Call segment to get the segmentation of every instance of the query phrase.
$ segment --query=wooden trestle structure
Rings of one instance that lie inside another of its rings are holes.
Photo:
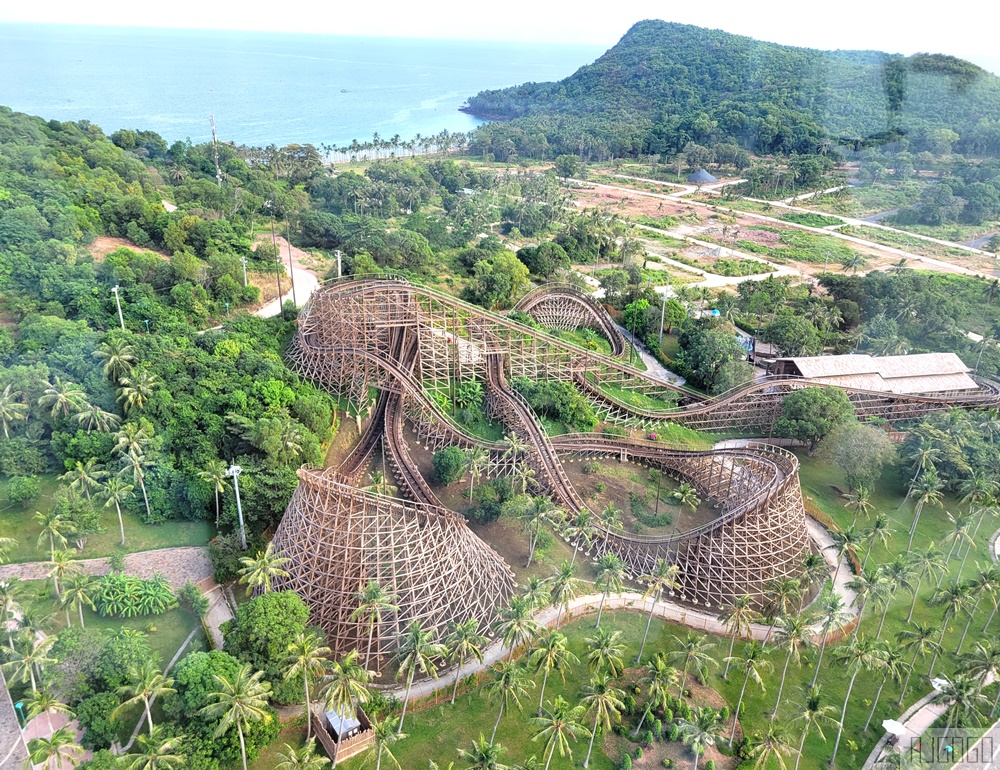
[[[330,647],[338,653],[367,645],[367,627],[350,619],[359,589],[372,579],[397,596],[400,609],[379,626],[372,648],[383,654],[394,648],[396,634],[413,618],[442,633],[449,623],[475,618],[484,633],[513,590],[513,575],[501,558],[467,528],[463,518],[442,507],[408,455],[406,429],[430,452],[447,446],[482,447],[487,453],[486,475],[509,475],[521,461],[534,468],[539,485],[570,513],[587,509],[563,470],[563,459],[604,454],[646,464],[689,483],[719,512],[712,522],[671,536],[653,537],[599,529],[593,548],[619,555],[635,577],[648,573],[660,558],[680,567],[681,600],[716,608],[733,596],[749,594],[760,607],[767,603],[768,584],[777,578],[797,575],[808,540],[795,455],[767,444],[704,452],[672,450],[655,443],[583,434],[549,438],[525,400],[507,384],[516,377],[573,382],[608,421],[651,426],[668,420],[704,430],[771,429],[785,394],[804,385],[801,379],[776,377],[710,400],[652,378],[617,359],[585,350],[447,295],[397,279],[352,278],[332,283],[315,293],[299,318],[299,330],[289,354],[298,372],[359,405],[371,403],[373,390],[379,393],[363,436],[340,468],[326,471],[300,470],[300,484],[275,535],[275,547],[292,560],[282,587],[297,590],[313,609],[313,619],[327,631]],[[625,348],[615,323],[596,302],[570,287],[530,293],[518,307],[556,329],[589,326],[606,335],[619,356]],[[984,382],[982,392],[955,397],[911,396],[847,390],[859,415],[899,420],[954,406],[992,406],[1000,402],[997,386]],[[513,456],[506,444],[490,443],[467,433],[437,405],[453,400],[455,383],[474,378],[485,384],[487,411],[523,440],[528,450]],[[359,491],[356,487],[371,457],[380,446],[398,485],[400,499]],[[638,410],[610,394],[606,386],[648,394],[679,405],[659,411]]]

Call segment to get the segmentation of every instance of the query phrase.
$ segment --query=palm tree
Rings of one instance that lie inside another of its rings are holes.
[[[466,466],[470,476],[470,480],[469,499],[473,499],[474,484],[488,464],[489,456],[484,448],[477,446],[472,449],[467,451],[466,462]]]
[[[50,735],[54,731],[51,719],[52,713],[61,713],[72,719],[74,713],[68,706],[60,701],[46,687],[39,690],[33,690],[25,699],[25,705],[27,709],[29,719],[33,719],[45,713]]]
[[[572,707],[562,696],[557,696],[556,701],[550,702],[550,707],[544,709],[541,715],[531,718],[531,722],[539,727],[539,732],[533,737],[533,741],[544,740],[544,752],[547,756],[544,770],[548,770],[555,750],[558,746],[560,756],[573,758],[570,743],[587,734],[588,730],[579,722],[583,715],[583,710],[581,706]]]
[[[885,594],[887,583],[884,573],[880,570],[862,570],[847,583],[847,587],[855,592],[859,601],[858,618],[852,636],[857,637],[865,610],[871,600]]]
[[[118,707],[111,712],[111,719],[115,719],[124,711],[142,704],[151,737],[153,733],[153,723],[150,708],[150,703],[158,697],[177,692],[173,687],[174,680],[163,675],[151,660],[145,660],[138,669],[133,666],[128,673],[132,683],[120,686],[117,690],[118,697],[126,699]]]
[[[75,732],[65,726],[53,732],[49,738],[36,738],[27,742],[28,756],[31,766],[44,768],[44,770],[51,770],[55,768],[62,768],[64,760],[73,768],[82,761],[83,748],[75,741]]]
[[[74,417],[89,435],[94,429],[101,433],[109,433],[118,428],[122,419],[116,414],[109,412],[94,404],[84,404]]]
[[[950,681],[946,681],[934,699],[935,703],[948,703],[945,713],[947,720],[943,738],[946,740],[952,726],[965,724],[970,720],[979,722],[978,707],[987,703],[987,699],[982,695],[978,679],[958,672]]]
[[[150,736],[140,735],[137,740],[141,751],[137,754],[127,754],[128,761],[127,770],[171,770],[184,767],[188,761],[188,757],[177,753],[178,748],[184,742],[184,736],[164,736],[162,726],[157,726]]]
[[[18,577],[13,576],[0,580],[0,622],[6,630],[8,638],[8,646],[13,647],[11,624],[12,619],[21,613],[21,606],[20,601],[24,594],[24,586]]]
[[[66,606],[68,611],[75,608],[78,612],[81,628],[85,628],[83,610],[84,605],[88,606],[93,611],[96,607],[90,595],[96,591],[99,582],[88,575],[76,573],[70,576],[64,585],[62,601]]]
[[[5,671],[12,671],[14,679],[23,682],[30,682],[30,688],[33,692],[38,689],[36,675],[36,670],[41,678],[45,664],[56,663],[55,659],[46,657],[57,640],[55,636],[49,636],[37,642],[35,633],[28,633],[15,639],[15,644],[10,647],[5,647],[3,651],[7,660],[2,666]]]
[[[745,595],[738,597],[734,597],[720,612],[718,618],[724,627],[732,629],[730,648],[726,660],[727,662],[722,677],[727,681],[732,654],[737,636],[745,636],[749,635],[751,624],[755,622],[760,618],[760,613],[753,607],[753,601],[749,595]]]
[[[819,619],[821,639],[819,655],[814,665],[814,675],[809,688],[815,687],[824,654],[831,632],[835,629],[842,630],[847,623],[853,618],[853,612],[845,605],[842,595],[835,590],[830,590],[824,597],[820,603],[819,610]]]
[[[913,538],[916,531],[923,508],[927,504],[939,506],[943,503],[943,485],[936,471],[932,466],[912,482],[907,496],[916,499],[914,510],[914,519],[911,525],[907,547],[907,554],[912,547]]]
[[[606,629],[597,629],[595,636],[585,640],[589,650],[587,657],[589,670],[593,674],[606,670],[614,678],[620,677],[624,670],[623,654],[625,649],[625,644],[621,642],[622,632],[618,631],[611,632]]]
[[[689,507],[692,511],[696,510],[701,501],[698,496],[696,488],[687,482],[682,482],[675,494],[675,496],[682,507],[685,506]]]
[[[754,763],[754,770],[763,770],[770,765],[772,760],[776,760],[779,766],[783,770],[787,767],[783,757],[789,755],[794,751],[789,741],[785,725],[771,721],[763,732],[759,731],[753,735],[751,753]]]
[[[382,588],[376,580],[369,580],[369,582],[356,593],[354,598],[358,603],[358,607],[350,614],[350,621],[355,622],[366,621],[368,626],[368,641],[364,667],[369,668],[372,644],[376,627],[381,625],[385,614],[399,611],[399,607],[393,603],[396,599],[395,595]]]
[[[559,511],[547,497],[538,496],[533,498],[520,515],[530,533],[529,538],[529,554],[526,567],[530,567],[537,545],[541,526],[543,522],[552,518]]]
[[[794,657],[797,664],[801,663],[801,651],[811,645],[810,634],[810,625],[812,620],[809,616],[802,614],[783,616],[779,621],[777,632],[779,646],[786,647],[788,651],[784,665],[772,718],[777,715],[787,672],[790,661]]]
[[[892,561],[882,566],[886,582],[886,594],[882,614],[876,635],[876,639],[880,638],[890,603],[893,596],[897,590],[901,589],[912,592],[916,589],[912,581],[914,570],[913,562],[901,553],[895,557]]]
[[[798,770],[803,751],[805,741],[809,733],[813,730],[817,732],[822,740],[826,743],[826,738],[823,729],[824,725],[840,727],[840,723],[831,715],[835,712],[834,706],[823,704],[820,687],[814,685],[810,687],[809,691],[798,715],[792,721],[802,723],[802,730],[793,770]]]
[[[488,641],[486,637],[479,633],[479,621],[473,617],[462,623],[452,622],[449,635],[445,638],[445,646],[448,651],[448,659],[455,667],[455,676],[451,704],[454,705],[462,664],[471,658],[481,663],[484,659],[484,648]]]
[[[570,564],[574,564],[579,549],[582,543],[587,551],[589,548],[595,533],[595,529],[592,522],[592,514],[587,508],[577,512],[575,516],[570,522],[565,531],[566,537],[574,543],[574,549]]]
[[[491,700],[499,700],[500,707],[490,740],[492,742],[503,714],[513,704],[521,711],[521,698],[525,697],[532,682],[523,666],[512,661],[506,660],[500,662],[493,670],[492,675],[486,686],[486,690]]]
[[[851,675],[844,701],[832,757],[830,761],[831,765],[835,764],[841,738],[848,705],[856,678],[863,671],[868,672],[874,670],[878,665],[881,653],[875,642],[862,636],[857,636],[850,639],[847,644],[835,650],[834,654],[838,663],[847,668]]]
[[[95,459],[89,459],[84,462],[77,460],[73,468],[58,477],[60,480],[69,482],[71,490],[83,490],[88,501],[92,502],[91,491],[100,487],[100,480],[107,475]]]
[[[581,584],[579,580],[574,577],[574,566],[569,562],[563,561],[555,573],[549,578],[551,603],[559,608],[555,625],[558,629],[563,611],[568,611],[569,603],[574,599]]]
[[[924,626],[916,623],[911,629],[904,629],[896,633],[896,640],[904,650],[913,652],[913,656],[906,668],[906,675],[897,705],[901,705],[908,689],[908,684],[918,656],[922,659],[928,654],[938,655],[942,648],[934,638],[938,630],[932,626]]]
[[[142,409],[149,399],[158,383],[158,378],[146,368],[135,369],[129,376],[120,377],[120,387],[117,401],[122,403],[125,415],[131,414],[134,409]]]
[[[382,759],[389,759],[397,769],[399,764],[391,750],[392,745],[397,741],[408,736],[400,732],[399,721],[396,717],[387,716],[381,719],[375,718],[371,719],[372,733],[372,753],[376,759],[376,770],[380,770]]]
[[[648,635],[656,604],[662,597],[665,592],[674,592],[680,588],[678,577],[680,573],[678,565],[670,564],[665,559],[658,559],[652,571],[639,577],[639,581],[647,584],[647,589],[643,596],[646,601],[652,599],[643,638],[636,660],[636,664],[640,663]]]
[[[969,611],[970,599],[970,590],[971,586],[967,583],[962,583],[955,581],[946,588],[936,590],[929,602],[932,606],[945,606],[942,622],[941,634],[938,640],[938,645],[943,645],[944,636],[951,621],[961,613]],[[928,677],[932,677],[937,655],[934,655]],[[968,627],[968,623],[957,648],[961,649]]]
[[[329,665],[324,681],[322,692],[325,700],[325,708],[345,717],[356,715],[358,707],[370,700],[370,693],[367,686],[374,676],[374,672],[366,670],[360,663],[360,653],[353,649],[339,660]]]
[[[586,714],[593,714],[594,721],[587,753],[583,765],[584,769],[588,767],[595,737],[599,730],[605,731],[610,730],[612,721],[618,722],[625,708],[623,691],[613,687],[609,684],[609,677],[605,674],[598,674],[590,680],[589,684],[584,687],[581,703],[586,709]]]
[[[995,683],[1000,677],[1000,646],[995,645],[992,640],[978,640],[972,652],[962,656],[959,672],[976,679],[979,683],[980,693],[991,676]],[[1000,704],[1000,686],[998,686],[996,697],[990,711],[990,719]]]
[[[514,649],[525,643],[539,633],[540,627],[533,617],[534,603],[527,597],[514,595],[501,613],[500,620],[496,627],[496,632],[508,648],[508,659],[512,658]]]
[[[2,426],[5,438],[9,439],[9,429],[12,423],[19,420],[26,420],[29,412],[28,405],[21,401],[23,394],[19,391],[12,391],[12,385],[8,384],[0,394],[0,426]]]
[[[252,722],[270,722],[272,715],[268,709],[267,704],[271,689],[268,683],[260,681],[263,672],[253,672],[249,664],[245,664],[229,677],[213,675],[217,689],[208,695],[214,702],[201,709],[200,713],[212,718],[221,717],[220,723],[214,734],[214,738],[220,738],[235,724],[239,737],[243,770],[247,770],[247,761],[244,728]]]
[[[887,681],[891,678],[896,684],[901,681],[908,667],[904,659],[904,649],[900,646],[892,645],[888,643],[882,642],[880,651],[881,655],[877,668],[882,671],[883,675],[864,728],[867,732],[880,700],[881,694]]]
[[[762,674],[771,669],[771,663],[764,658],[764,647],[760,642],[752,641],[745,647],[744,656],[738,656],[726,660],[728,664],[731,660],[736,666],[745,673],[734,715],[734,722],[728,744],[732,747],[743,699],[748,682],[751,678],[759,688],[762,694],[767,693],[763,681]]]
[[[323,645],[318,634],[302,632],[288,645],[285,660],[286,668],[284,678],[288,680],[302,674],[304,682],[304,698],[307,733],[307,741],[311,739],[311,715],[310,678],[323,676],[326,670],[327,657],[331,654],[331,649]]]
[[[963,545],[967,544],[972,548],[974,544],[969,532],[969,528],[971,523],[971,517],[967,514],[961,514],[953,517],[950,513],[946,512],[947,517],[952,526],[952,530],[946,535],[945,540],[950,542],[949,552],[945,558],[945,562],[950,565],[953,554],[956,553],[956,547],[960,551]],[[939,587],[943,578],[943,573],[939,578],[937,587]],[[958,579],[961,579],[960,574]]]
[[[105,499],[104,507],[108,507],[113,504],[116,510],[120,526],[121,546],[125,546],[125,536],[121,505],[125,503],[133,495],[134,487],[119,476],[109,476],[102,486],[102,494]]]
[[[610,592],[618,593],[622,590],[626,573],[624,563],[620,557],[610,552],[601,556],[598,560],[596,566],[597,575],[595,585],[603,591],[596,626],[594,627],[599,628],[605,602]]]
[[[683,641],[674,634],[673,638],[681,648],[667,653],[668,661],[682,661],[681,669],[683,673],[681,685],[681,695],[683,695],[686,688],[687,678],[692,666],[697,673],[709,665],[718,665],[709,652],[716,645],[708,640],[707,635],[690,631]]]
[[[715,744],[717,738],[721,736],[723,729],[717,712],[710,707],[702,707],[693,712],[691,720],[683,719],[678,719],[679,732],[685,745],[690,746],[694,757],[694,770],[697,770],[699,758],[706,748]]]
[[[330,763],[329,759],[315,753],[315,738],[309,738],[304,746],[297,750],[289,744],[284,744],[283,748],[278,750],[276,754],[279,761],[275,766],[274,770],[320,770]]]
[[[526,585],[522,586],[523,592],[523,596],[530,602],[532,607],[540,609],[548,606],[549,594],[548,586],[544,580],[536,575],[529,575]]]
[[[100,345],[93,353],[93,357],[103,362],[102,374],[113,382],[118,381],[121,377],[129,374],[137,359],[133,347],[127,344],[121,338],[112,338]]]
[[[128,452],[122,456],[123,467],[121,473],[131,472],[132,478],[135,483],[138,483],[143,494],[143,498],[146,511],[146,523],[151,522],[151,510],[149,504],[148,494],[144,483],[145,473],[145,469],[149,462],[144,454]]]
[[[804,604],[809,595],[814,584],[819,583],[822,589],[830,575],[830,567],[823,555],[819,553],[810,552],[803,557],[800,564],[801,568],[800,582],[802,589],[802,595],[800,607]]]
[[[79,572],[75,566],[78,562],[74,557],[74,551],[70,550],[57,550],[52,555],[52,559],[45,565],[50,568],[47,575],[53,582],[57,600],[62,601],[62,595],[60,581]]]
[[[215,524],[218,528],[221,511],[220,502],[220,495],[226,491],[229,487],[227,479],[227,466],[223,461],[217,458],[214,458],[206,462],[204,469],[197,474],[198,478],[203,481],[212,485],[215,497],[216,519]]]
[[[865,557],[862,563],[862,571],[866,568],[867,563],[876,542],[878,542],[885,547],[892,534],[888,517],[884,514],[877,514],[871,525],[866,531],[867,547]]]
[[[637,736],[641,728],[652,709],[667,701],[670,687],[677,684],[679,680],[679,672],[668,664],[666,658],[662,652],[658,652],[646,667],[646,674],[638,683],[646,686],[648,698],[647,706],[632,736]]]
[[[543,700],[549,674],[553,671],[557,671],[565,684],[565,671],[569,666],[579,664],[579,660],[567,647],[567,636],[557,631],[549,631],[540,637],[529,657],[529,664],[536,672],[543,671],[543,678],[538,707],[538,716],[542,713]]]
[[[470,750],[458,749],[459,756],[471,763],[466,770],[510,770],[508,766],[501,763],[500,759],[505,751],[504,747],[491,741],[487,742],[481,733],[479,739],[472,742]]]
[[[262,594],[272,591],[272,582],[275,578],[288,577],[289,573],[283,568],[284,564],[288,563],[292,560],[274,551],[273,542],[269,542],[264,551],[257,553],[256,558],[241,557],[240,563],[244,565],[240,572],[240,583],[247,583],[247,596],[251,595],[258,588]]]
[[[802,587],[798,580],[790,577],[783,577],[770,582],[767,587],[769,596],[768,615],[772,621],[764,641],[764,647],[768,644],[775,627],[779,618],[797,609],[797,605],[802,593]]]
[[[87,402],[87,394],[78,386],[70,382],[63,383],[60,378],[56,376],[54,384],[49,384],[38,401],[39,406],[49,409],[50,417],[55,419],[60,413],[67,418],[72,412],[80,411]]]
[[[847,507],[855,512],[855,516],[852,520],[852,526],[856,524],[858,514],[868,517],[874,508],[871,498],[871,490],[864,486],[861,486],[853,492],[843,495]]]
[[[911,603],[906,623],[911,621],[915,606],[922,582],[927,577],[932,577],[938,573],[942,573],[946,568],[943,554],[932,541],[923,552],[907,552],[917,576],[917,582],[913,589]]]
[[[399,635],[397,657],[399,664],[396,678],[406,678],[406,688],[403,708],[399,723],[399,729],[402,729],[408,703],[409,693],[415,673],[419,670],[425,675],[437,679],[437,667],[433,661],[434,658],[442,657],[444,653],[444,646],[434,641],[434,632],[426,631],[418,620],[412,620],[404,632]]]
[[[50,548],[50,559],[55,560],[55,547],[58,542],[60,547],[65,547],[68,542],[67,537],[75,533],[74,524],[61,516],[54,508],[45,512],[36,512],[33,518],[40,528],[37,545],[40,549],[47,538]]]
[[[862,542],[864,534],[853,526],[849,526],[843,530],[832,532],[831,535],[837,547],[837,567],[834,574],[833,581],[835,585],[839,576],[839,572],[843,563],[850,553],[856,553],[857,548]]]

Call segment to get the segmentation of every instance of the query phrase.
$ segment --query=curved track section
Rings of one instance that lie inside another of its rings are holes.
[[[547,284],[531,291],[519,300],[513,309],[525,312],[534,320],[546,328],[569,331],[581,328],[591,328],[603,334],[609,340],[613,357],[622,357],[627,350],[627,342],[620,330],[605,308],[590,295],[569,284]]]
[[[689,482],[719,512],[710,523],[672,536],[652,537],[599,529],[595,549],[620,555],[634,576],[645,574],[661,557],[681,567],[681,599],[714,608],[736,595],[748,594],[763,606],[771,579],[798,574],[800,558],[808,543],[795,456],[764,444],[710,452],[679,452],[655,444],[589,435],[549,438],[524,400],[508,383],[518,377],[572,381],[605,410],[607,419],[633,422],[671,420],[702,429],[770,428],[785,395],[805,383],[787,379],[767,381],[709,400],[646,376],[622,362],[587,351],[439,292],[397,280],[352,279],[334,283],[315,293],[299,319],[299,330],[289,354],[300,373],[361,404],[370,403],[373,387],[381,394],[362,439],[340,471],[300,471],[300,483],[277,533],[275,546],[292,559],[291,576],[281,583],[306,597],[337,652],[367,645],[366,630],[348,619],[357,604],[355,593],[370,579],[398,595],[400,609],[377,630],[373,644],[380,653],[393,649],[397,631],[412,618],[442,631],[449,622],[477,618],[484,630],[513,590],[513,575],[501,558],[470,531],[462,518],[441,507],[409,455],[408,440],[432,452],[449,445],[488,450],[487,475],[510,474],[521,460],[535,468],[539,483],[570,513],[587,509],[563,470],[563,458],[607,454],[648,464]],[[487,408],[528,446],[514,454],[506,444],[486,442],[465,432],[440,406],[454,402],[454,384],[472,378],[486,383]],[[956,406],[991,406],[1000,403],[1000,389],[988,382],[979,393],[952,397],[902,396],[847,390],[860,414],[902,419]],[[369,494],[354,487],[380,441],[384,442],[387,462],[407,500]],[[654,411],[635,409],[613,395],[631,391],[679,402],[677,408]]]
[[[444,637],[450,623],[474,618],[480,621],[480,632],[487,629],[514,590],[513,574],[501,557],[471,532],[462,517],[444,508],[372,494],[358,490],[335,472],[299,469],[299,483],[274,538],[275,547],[291,560],[290,577],[275,580],[275,588],[295,590],[311,607],[310,621],[326,630],[328,646],[338,655],[354,649],[366,652],[369,641],[367,624],[349,619],[359,604],[356,593],[372,579],[394,594],[400,611],[386,615],[372,637],[372,654],[386,654],[394,648],[396,637],[411,620],[419,620],[425,629]]]

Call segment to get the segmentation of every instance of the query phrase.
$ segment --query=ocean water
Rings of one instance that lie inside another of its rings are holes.
[[[196,143],[211,139],[209,115],[213,114],[220,140],[251,145],[306,143],[344,146],[354,139],[369,140],[376,131],[385,140],[397,134],[405,141],[421,135],[471,130],[481,122],[457,109],[479,90],[564,78],[605,51],[604,47],[589,45],[550,45],[188,30],[167,30],[0,24],[0,104],[22,112],[65,121],[88,120],[110,133],[120,128],[154,129],[169,141],[189,139]]]

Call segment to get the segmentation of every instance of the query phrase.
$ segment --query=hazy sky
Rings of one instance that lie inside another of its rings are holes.
[[[997,11],[991,0],[958,0],[942,6],[923,6],[934,11],[926,14],[918,4],[865,0],[848,0],[823,4],[784,0],[761,3],[744,0],[687,1],[617,0],[589,4],[531,0],[505,0],[483,4],[462,0],[445,0],[422,4],[400,0],[354,3],[325,0],[284,0],[271,6],[198,0],[172,0],[168,3],[140,3],[111,0],[83,3],[78,0],[50,0],[44,3],[3,3],[0,7],[0,22],[49,22],[81,24],[242,29],[357,35],[453,38],[613,44],[638,19],[656,18],[717,28],[776,42],[820,48],[874,49],[908,54],[920,51],[949,53],[976,61],[996,72],[1000,63],[993,36]]]

